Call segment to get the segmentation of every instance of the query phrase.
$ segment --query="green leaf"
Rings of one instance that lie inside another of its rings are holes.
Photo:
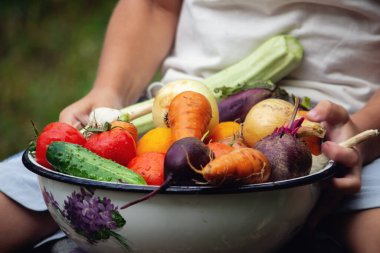
[[[311,99],[308,97],[304,97],[301,102],[300,105],[302,107],[308,110],[312,109],[311,108]]]
[[[126,223],[125,219],[121,216],[119,212],[115,211],[112,211],[112,220],[116,222],[117,227],[119,228],[123,227]]]
[[[250,81],[243,83],[237,85],[232,87],[226,87],[226,86],[215,88],[214,91],[216,93],[220,93],[220,97],[221,99],[225,98],[242,91],[255,88],[263,88],[271,90],[275,90],[276,86],[272,81],[268,80],[264,81],[260,80],[258,81]]]
[[[111,124],[109,122],[105,122],[103,126],[99,127],[87,127],[84,129],[86,133],[90,132],[91,133],[99,133],[103,132],[108,131],[111,129]]]

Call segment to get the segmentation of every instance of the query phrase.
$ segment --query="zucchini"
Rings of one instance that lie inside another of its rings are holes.
[[[203,80],[203,83],[207,85],[214,93],[215,97],[219,99],[221,95],[220,88],[225,87],[231,87],[235,88],[239,85],[245,88],[256,88],[257,85],[262,85],[262,82],[269,81],[275,83],[287,75],[300,65],[303,55],[303,48],[299,41],[294,37],[290,35],[277,35],[267,40],[249,55],[240,61],[233,65]]]
[[[46,157],[48,161],[52,165],[55,170],[62,173],[84,178],[100,181],[119,182],[131,184],[146,185],[144,178],[140,175],[129,169],[111,160],[103,158],[83,147],[79,145],[65,142],[53,142],[47,147]]]
[[[302,60],[303,54],[303,48],[298,39],[290,35],[278,35],[270,38],[261,45],[249,55],[240,61],[229,67],[201,81],[210,88],[218,101],[224,95],[222,91],[225,88],[233,88],[235,93],[242,89],[263,87],[263,84],[268,85],[275,83],[287,75],[299,66]],[[141,134],[154,127],[152,114],[150,113],[131,122],[137,127],[139,133]],[[131,111],[135,110],[141,106],[146,106],[146,104],[153,103],[153,99],[135,104],[121,110],[123,114],[127,114]]]

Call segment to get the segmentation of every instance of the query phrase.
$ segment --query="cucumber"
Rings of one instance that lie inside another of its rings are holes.
[[[53,167],[53,168],[59,172],[70,175],[99,181],[119,182],[131,184],[146,185],[144,178],[140,175],[129,169],[117,163],[99,156],[98,155],[79,145],[65,142],[53,142],[47,147],[46,157],[48,161]]]

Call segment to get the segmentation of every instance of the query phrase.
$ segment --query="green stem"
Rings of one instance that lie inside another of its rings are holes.
[[[131,121],[131,123],[135,125],[140,135],[154,128],[155,126],[153,119],[152,113],[150,113],[148,114],[143,116],[135,119],[136,120]]]
[[[128,252],[132,252],[132,250],[129,245],[126,239],[122,236],[115,232],[111,231],[110,232],[109,231],[110,235],[111,236],[117,240],[127,251]]]
[[[120,110],[121,116],[120,115],[121,120],[130,121],[134,120],[138,118],[148,114],[151,113],[153,105],[154,99],[150,99],[148,100],[131,105]]]

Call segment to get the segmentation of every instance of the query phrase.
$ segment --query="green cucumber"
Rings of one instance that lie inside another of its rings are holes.
[[[99,156],[98,155],[79,145],[65,142],[52,142],[48,147],[46,154],[46,158],[53,168],[59,172],[70,175],[94,180],[101,181],[119,182],[131,184],[146,185],[144,178],[140,175],[129,169],[117,163]]]

